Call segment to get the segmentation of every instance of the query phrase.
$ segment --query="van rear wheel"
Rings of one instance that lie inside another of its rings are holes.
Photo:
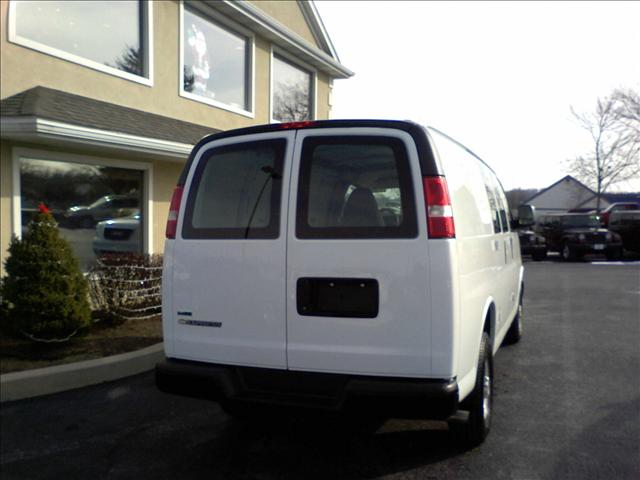
[[[475,387],[471,394],[461,404],[460,409],[469,412],[468,418],[463,422],[449,421],[449,428],[456,442],[464,447],[471,448],[481,444],[485,439],[490,431],[493,405],[493,367],[491,343],[488,335],[485,331],[482,337],[479,354]]]
[[[523,315],[523,295],[521,294],[516,314],[508,331],[505,337],[505,344],[514,344],[520,341],[523,331],[522,319]]]

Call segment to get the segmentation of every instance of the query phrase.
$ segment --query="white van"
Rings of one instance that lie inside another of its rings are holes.
[[[517,232],[511,231],[506,197],[493,171],[470,150],[438,131],[409,122],[364,120],[332,120],[268,125],[225,132],[204,138],[194,149],[175,190],[170,209],[164,260],[163,297],[163,324],[166,361],[156,367],[157,386],[163,391],[218,400],[229,412],[240,406],[259,404],[311,407],[332,410],[373,408],[376,414],[392,417],[441,419],[466,417],[466,421],[453,423],[471,445],[482,442],[490,428],[493,384],[493,356],[505,337],[513,343],[521,337],[523,273]]]

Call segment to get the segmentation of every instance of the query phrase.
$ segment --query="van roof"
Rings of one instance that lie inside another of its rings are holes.
[[[186,163],[178,182],[179,185],[184,185],[191,166],[198,151],[205,145],[213,141],[231,137],[288,130],[338,128],[381,128],[402,130],[410,134],[415,142],[418,153],[422,175],[442,175],[442,171],[437,161],[428,138],[426,130],[423,126],[410,121],[388,120],[364,120],[325,120],[270,124],[254,126],[226,131],[205,136],[194,146]]]

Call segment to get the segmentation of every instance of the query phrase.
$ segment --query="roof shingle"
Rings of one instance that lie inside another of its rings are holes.
[[[4,99],[0,100],[0,116],[9,117],[32,116],[92,128],[188,144],[194,144],[206,135],[220,131],[212,128],[93,99],[44,87],[38,86]]]

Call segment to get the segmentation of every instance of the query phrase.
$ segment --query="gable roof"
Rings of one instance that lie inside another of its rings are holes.
[[[553,184],[541,190],[523,202],[523,204],[527,204],[555,187],[565,181],[570,181],[592,194],[594,196],[597,194],[590,188],[570,175],[566,175],[566,176],[553,183]]]
[[[187,122],[73,94],[40,86],[38,86],[4,99],[0,101],[0,116],[4,120],[8,118],[39,118],[96,129],[193,145],[203,137],[219,130]]]

